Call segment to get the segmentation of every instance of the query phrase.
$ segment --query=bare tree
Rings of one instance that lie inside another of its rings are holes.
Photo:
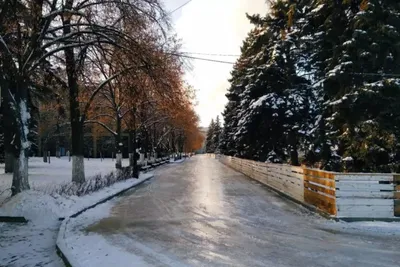
[[[29,96],[34,90],[45,85],[39,84],[40,78],[46,70],[54,68],[65,68],[66,77],[57,77],[66,83],[69,91],[72,140],[74,157],[72,178],[74,182],[84,182],[83,149],[83,128],[84,116],[80,114],[79,91],[79,66],[83,64],[89,47],[105,44],[120,46],[122,39],[133,39],[128,35],[124,33],[121,19],[126,16],[142,16],[162,27],[165,14],[159,2],[155,0],[55,0],[1,0],[0,5],[0,63],[2,75],[1,84],[2,94],[6,99],[9,107],[12,130],[11,151],[15,158],[12,191],[15,194],[29,188],[28,175],[28,153],[30,146],[28,139],[30,114],[28,102]],[[104,85],[111,81],[113,76],[94,91],[92,99]]]

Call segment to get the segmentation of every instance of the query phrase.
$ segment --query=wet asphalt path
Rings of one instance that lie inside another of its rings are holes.
[[[400,266],[400,236],[376,236],[336,231],[327,228],[325,220],[297,205],[278,196],[262,185],[227,167],[217,161],[206,156],[196,156],[183,163],[160,168],[152,181],[137,188],[116,201],[111,216],[90,227],[91,231],[99,233],[116,246],[145,259],[149,266],[353,266]]]

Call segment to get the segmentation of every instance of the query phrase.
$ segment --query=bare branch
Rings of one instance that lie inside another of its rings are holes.
[[[114,131],[109,127],[105,124],[99,121],[92,120],[88,120],[83,123],[85,124],[96,124],[100,125],[105,129],[115,136],[117,136],[117,133]]]

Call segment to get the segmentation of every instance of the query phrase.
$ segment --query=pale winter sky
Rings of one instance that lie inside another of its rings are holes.
[[[264,0],[194,0],[172,15],[175,30],[178,36],[182,40],[183,46],[182,51],[187,52],[239,55],[242,42],[251,28],[251,26],[245,15],[246,12],[250,14],[258,13],[264,15],[267,11],[267,6]],[[227,100],[225,96],[226,91],[229,86],[228,80],[233,65],[191,60],[192,70],[187,72],[186,79],[197,91],[197,96],[198,104],[195,109],[200,116],[201,122],[201,126],[208,126],[211,119],[222,113]],[[172,11],[189,0],[164,0],[165,5],[167,10]],[[236,61],[237,57],[220,57],[200,55],[195,56],[232,62]]]

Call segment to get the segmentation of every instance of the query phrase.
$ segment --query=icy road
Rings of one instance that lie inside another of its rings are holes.
[[[278,196],[260,184],[206,156],[192,157],[182,164],[174,164],[157,170],[157,175],[152,181],[141,186],[117,200],[111,202],[112,208],[109,216],[88,227],[89,232],[99,234],[111,245],[131,254],[142,260],[140,265],[155,266],[345,266],[400,266],[400,238],[398,224],[391,230],[380,232],[375,227],[365,229],[354,227],[350,224],[329,222],[297,205]],[[131,266],[137,266],[133,261]]]

